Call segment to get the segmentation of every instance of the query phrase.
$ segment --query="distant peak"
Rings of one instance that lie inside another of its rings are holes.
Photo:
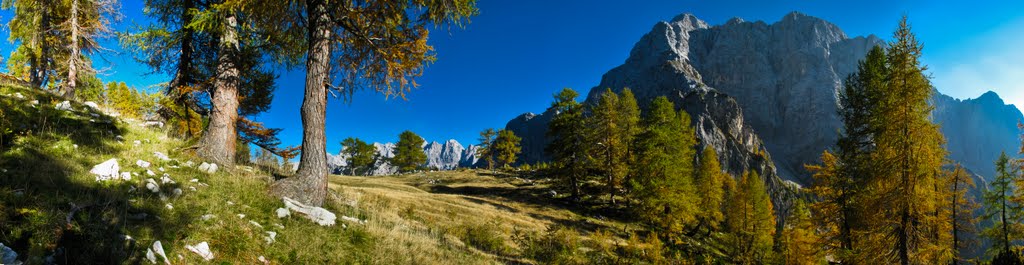
[[[793,20],[793,21],[801,19],[811,17],[807,15],[798,11],[793,11],[784,16],[782,20]]]
[[[1003,101],[997,93],[990,90],[984,93],[974,100],[976,100],[982,102],[990,102],[995,103],[1000,105],[1004,104]]]
[[[732,18],[726,22],[726,25],[732,25],[739,24],[744,22],[746,21],[739,17],[734,17]]]
[[[685,21],[689,20],[690,21],[699,20],[696,16],[691,13],[684,13],[679,15],[678,15],[671,20],[671,22],[680,21]]]

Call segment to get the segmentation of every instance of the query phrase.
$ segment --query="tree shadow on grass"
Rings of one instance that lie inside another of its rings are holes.
[[[0,241],[19,254],[19,259],[28,263],[93,264],[142,263],[146,248],[153,243],[125,239],[128,231],[138,231],[154,238],[184,238],[187,234],[185,228],[194,217],[186,214],[162,215],[162,203],[156,196],[136,196],[141,190],[129,192],[137,181],[128,182],[124,181],[93,182],[92,176],[75,175],[79,169],[92,167],[86,156],[69,155],[68,151],[102,154],[116,153],[121,149],[114,138],[123,132],[110,117],[96,114],[82,105],[73,104],[76,111],[57,110],[42,103],[33,107],[24,100],[0,98],[0,107],[4,108],[4,120],[12,132],[0,142],[0,183]],[[76,147],[62,151],[52,143],[68,138]],[[41,94],[30,96],[46,103],[47,95]]]

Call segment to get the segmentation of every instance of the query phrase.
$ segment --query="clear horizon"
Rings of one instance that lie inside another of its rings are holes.
[[[465,146],[476,144],[477,133],[486,128],[504,128],[506,121],[526,112],[540,113],[551,103],[551,95],[564,87],[572,87],[583,95],[599,82],[602,74],[625,61],[633,45],[659,21],[666,21],[682,13],[691,13],[712,25],[719,25],[734,17],[773,24],[792,10],[823,19],[836,25],[850,37],[873,35],[888,40],[901,15],[908,14],[916,34],[925,46],[923,62],[930,67],[933,85],[942,93],[960,99],[975,98],[990,90],[998,93],[1005,102],[1022,109],[1024,98],[1024,52],[1016,47],[1024,47],[1024,4],[1010,4],[993,1],[973,1],[968,5],[942,4],[926,1],[887,2],[875,1],[850,3],[763,1],[735,1],[719,2],[658,0],[633,3],[606,1],[483,1],[479,3],[480,12],[465,29],[433,29],[430,40],[439,57],[417,81],[422,85],[410,93],[406,102],[400,99],[384,100],[384,96],[370,91],[358,91],[350,105],[336,98],[329,101],[327,117],[327,151],[333,154],[340,150],[340,141],[351,136],[370,142],[394,142],[401,131],[410,130],[424,137],[428,142],[455,139]],[[299,145],[302,135],[298,109],[301,103],[304,71],[301,66],[288,72],[284,67],[274,66],[279,76],[275,96],[270,111],[254,117],[270,127],[283,128],[280,137],[283,145]],[[101,55],[109,62],[94,55],[97,69],[111,69],[99,76],[102,81],[123,81],[133,86],[151,90],[170,79],[137,63],[113,39],[103,43],[114,52]],[[134,25],[147,25],[151,20],[142,14],[142,2],[126,0],[122,5],[123,20],[115,25],[120,32]],[[0,54],[9,55],[15,45],[8,41],[0,46]],[[12,16],[10,11],[0,11],[0,19],[6,24]],[[10,35],[5,29],[0,35]]]

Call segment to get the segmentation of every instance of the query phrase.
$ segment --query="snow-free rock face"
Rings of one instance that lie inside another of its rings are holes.
[[[436,142],[432,142],[424,147],[424,151],[427,155],[427,159],[426,168],[440,170],[451,170],[457,168],[462,160],[462,156],[465,149],[458,141],[451,139],[442,144]]]
[[[946,147],[952,160],[959,162],[965,167],[984,177],[990,181],[994,179],[995,171],[993,164],[1001,152],[1005,151],[1010,156],[1016,156],[1019,146],[1020,131],[1016,126],[1018,121],[1024,121],[1024,116],[1018,108],[1013,105],[1008,105],[995,93],[990,91],[974,99],[958,100],[945,95],[937,94],[933,97],[933,120],[940,126],[940,130],[946,137]]]
[[[518,116],[507,123],[505,129],[511,131],[521,138],[520,146],[521,146],[520,162],[529,164],[533,164],[550,160],[550,156],[546,155],[545,148],[550,141],[546,135],[548,128],[548,123],[555,114],[553,109],[549,109],[542,114],[525,113]]]
[[[453,170],[459,168],[466,168],[476,166],[478,162],[477,155],[480,147],[473,145],[464,148],[458,141],[452,139],[443,143],[433,142],[422,145],[423,151],[427,156],[427,161],[424,165],[425,168],[435,170]],[[387,159],[394,157],[395,144],[391,143],[373,143],[376,153],[377,160],[373,168],[370,169],[369,175],[393,175],[398,173],[398,169],[388,163]],[[333,174],[344,174],[347,169],[347,163],[348,155],[340,151],[338,155],[327,154],[328,165],[330,170]]]

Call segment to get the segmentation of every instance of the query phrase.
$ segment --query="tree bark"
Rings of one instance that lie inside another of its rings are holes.
[[[77,85],[79,56],[81,52],[80,50],[78,36],[79,25],[78,20],[78,12],[79,0],[73,0],[71,5],[70,28],[71,29],[70,38],[71,43],[69,48],[70,52],[68,71],[68,75],[62,96],[66,98],[74,98]]]
[[[192,23],[192,16],[189,12],[190,9],[194,8],[194,1],[190,0],[185,0],[183,4],[181,16],[182,22],[182,39],[180,45],[180,51],[177,69],[174,77],[169,84],[167,88],[168,91],[172,91],[180,86],[193,83],[192,70],[192,56],[194,51],[193,47],[194,37],[194,31],[187,26]]]
[[[209,126],[200,140],[200,146],[198,153],[201,157],[231,169],[234,165],[235,146],[237,137],[236,128],[238,117],[238,94],[237,90],[239,71],[234,61],[238,47],[236,32],[236,20],[234,14],[229,14],[225,19],[224,30],[221,37],[218,57],[217,76],[211,101],[212,109]]]
[[[327,173],[325,126],[325,119],[327,96],[327,90],[330,68],[330,41],[332,28],[326,1],[320,0],[307,0],[307,10],[309,17],[307,36],[309,43],[306,66],[305,95],[300,111],[303,127],[303,138],[302,142],[300,164],[295,176],[277,182],[271,188],[272,193],[278,196],[288,197],[309,205],[322,206],[327,193]]]

